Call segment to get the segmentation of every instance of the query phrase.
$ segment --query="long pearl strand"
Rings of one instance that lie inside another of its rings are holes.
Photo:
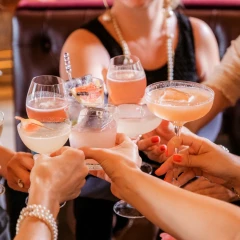
[[[174,56],[173,43],[174,35],[170,30],[170,18],[173,14],[173,10],[172,12],[171,8],[167,8],[166,11],[166,16],[167,36],[167,49],[168,69],[168,80],[170,81],[174,79]],[[124,55],[130,55],[131,53],[128,46],[127,42],[124,40],[123,35],[119,26],[116,20],[116,19],[108,6],[104,4],[107,9],[107,11],[104,15],[103,17],[104,21],[111,21],[113,25],[113,27],[115,31],[119,41]]]

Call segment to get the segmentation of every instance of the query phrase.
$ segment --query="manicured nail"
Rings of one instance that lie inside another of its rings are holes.
[[[166,149],[166,146],[165,145],[161,145],[163,146],[160,146],[160,149],[163,153]]]
[[[173,157],[173,161],[177,162],[181,162],[182,160],[182,156],[178,155],[174,155]]]
[[[157,136],[155,136],[151,138],[151,142],[154,143],[160,142],[159,141],[159,137]]]

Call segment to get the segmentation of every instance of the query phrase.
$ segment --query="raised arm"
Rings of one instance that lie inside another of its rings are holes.
[[[31,181],[31,186],[29,192],[29,198],[27,207],[32,206],[35,204],[39,206],[44,207],[50,211],[54,219],[57,217],[60,204],[64,202],[77,197],[80,193],[81,189],[85,183],[85,178],[88,173],[88,169],[84,162],[84,154],[80,151],[68,148],[64,148],[64,152],[60,155],[52,158],[40,156],[36,161],[30,175]],[[52,239],[52,232],[44,220],[27,215],[19,226],[19,234],[13,239],[18,240],[39,240],[41,239],[48,240]]]
[[[137,166],[126,156],[126,148],[124,148],[124,154],[120,154],[121,149],[121,145],[116,149],[109,149],[105,150],[101,149],[84,149],[86,158],[92,158],[98,161],[112,180],[112,184],[111,188],[113,193],[120,198],[125,200],[135,207],[152,222],[164,230],[178,239],[194,240],[200,240],[204,239],[208,240],[217,239],[231,240],[240,238],[239,224],[240,218],[240,209],[231,205],[214,199],[189,192],[174,186],[161,180],[141,172]]]

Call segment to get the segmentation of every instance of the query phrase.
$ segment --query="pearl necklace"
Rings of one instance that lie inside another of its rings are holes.
[[[168,9],[167,16],[166,15],[167,33],[167,48],[168,68],[168,80],[170,80],[170,81],[174,79],[174,59],[173,40],[174,36],[170,31],[170,18],[173,14],[173,11],[172,11]],[[130,55],[131,53],[129,49],[129,47],[127,43],[124,39],[120,28],[113,14],[109,8],[107,8],[107,13],[104,14],[103,19],[105,21],[111,21],[113,25],[113,27],[119,41],[124,55]]]

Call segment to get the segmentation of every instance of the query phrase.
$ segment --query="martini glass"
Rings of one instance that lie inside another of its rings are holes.
[[[169,121],[173,123],[176,136],[180,136],[182,126],[186,123],[192,121],[199,119],[207,114],[210,110],[212,106],[214,98],[214,94],[213,90],[206,86],[202,84],[191,82],[179,80],[172,81],[163,81],[157,82],[148,86],[145,91],[145,100],[150,110],[158,117]],[[175,147],[175,153],[178,153],[178,149]],[[176,172],[173,180],[176,180],[178,176],[175,176]]]

